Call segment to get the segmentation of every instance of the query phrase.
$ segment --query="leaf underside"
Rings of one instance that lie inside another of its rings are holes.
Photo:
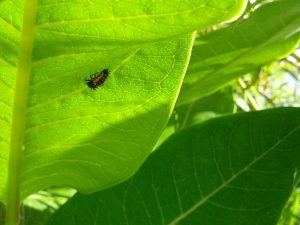
[[[275,225],[282,209],[292,189],[296,171],[300,162],[300,109],[288,108],[240,114],[213,119],[175,134],[157,149],[147,160],[138,172],[129,180],[112,188],[89,195],[78,194],[59,210],[47,225],[72,224],[106,224],[110,225],[123,224],[139,225],[143,224],[160,225],[196,225],[200,224],[207,225]]]
[[[285,57],[296,48],[300,37],[299,26],[300,28],[300,5],[298,0],[279,0],[264,5],[259,8],[253,13],[251,13],[247,19],[237,22],[226,28],[200,36],[194,43],[193,52],[189,66],[177,104],[178,106],[187,103],[192,102],[217,90],[227,85],[235,79],[245,74],[250,73],[256,70],[267,63]]]
[[[246,1],[229,0],[221,4],[215,1],[193,0],[188,2],[142,1],[133,2],[129,0],[119,1],[106,0],[92,1],[66,1],[54,2],[50,0],[36,1],[38,5],[31,7],[37,9],[37,13],[29,11],[24,12],[23,1],[2,0],[0,4],[0,86],[1,90],[0,97],[1,110],[0,123],[0,201],[6,202],[8,163],[11,134],[16,127],[11,128],[14,97],[22,99],[23,93],[21,89],[29,92],[27,108],[20,113],[24,116],[26,124],[24,135],[20,135],[19,140],[24,139],[21,176],[21,199],[49,185],[67,185],[84,192],[92,192],[122,181],[134,173],[151,151],[167,121],[175,103],[188,62],[193,41],[193,31],[237,17],[242,12]],[[85,78],[104,69],[108,69],[111,73],[104,84],[94,92],[85,84]],[[18,67],[20,61],[18,52],[24,48],[29,52],[22,58],[30,61],[26,66],[32,71],[25,75],[29,77],[29,84],[25,83],[19,90],[16,86],[21,77],[15,77],[22,69]],[[27,49],[20,41],[26,30],[34,31],[33,49]],[[23,27],[23,15],[36,16],[36,23],[31,27]],[[31,6],[35,1],[27,2]]]

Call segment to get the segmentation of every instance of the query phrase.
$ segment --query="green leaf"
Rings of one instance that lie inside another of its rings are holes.
[[[223,114],[229,114],[233,113],[234,103],[232,93],[232,88],[228,87],[221,90],[210,95],[193,102],[190,104],[186,104],[182,106],[175,109],[178,117],[177,122],[180,129],[186,128],[195,124],[198,124],[206,120],[217,116],[221,116]]]
[[[188,103],[211,93],[223,87],[236,78],[250,72],[254,69],[269,62],[283,57],[290,53],[296,46],[299,38],[300,16],[300,7],[299,0],[279,0],[265,5],[259,8],[246,20],[237,23],[224,29],[210,33],[198,39],[194,45],[192,57],[177,105]]]
[[[29,102],[25,144],[28,149],[24,152],[21,188],[25,196],[53,184],[62,184],[74,187],[83,192],[91,192],[121,181],[134,173],[146,156],[150,153],[166,122],[174,105],[179,89],[189,52],[189,47],[192,42],[192,36],[162,42],[121,55],[113,54],[105,60],[98,60],[106,65],[113,61],[112,65],[102,67],[111,69],[111,73],[104,85],[96,91],[91,90],[85,85],[84,77],[77,73],[73,79],[68,81],[75,71],[63,73],[59,72],[56,79],[51,79],[47,82],[36,82],[31,85],[32,97]],[[39,77],[43,76],[47,79],[47,72],[41,72]],[[33,93],[42,93],[46,89],[45,95],[37,95]]]
[[[228,114],[233,113],[234,105],[232,93],[232,88],[228,87],[222,90],[200,99],[189,104],[186,104],[175,108],[166,128],[164,130],[157,143],[156,144],[155,148],[162,144],[166,139],[174,133],[191,126],[195,124],[198,124],[204,121],[224,114]]]
[[[110,225],[123,224],[138,225],[142,224],[195,225],[201,224],[206,225],[275,225],[286,200],[287,200],[292,189],[296,171],[300,164],[300,109],[292,108],[283,108],[271,110],[239,114],[213,119],[175,134],[150,156],[138,172],[129,180],[117,186],[89,195],[78,194],[58,211],[47,225],[72,224],[105,224]]]
[[[63,52],[70,53],[70,49],[75,52],[82,52],[82,48],[77,48],[77,45],[84,47],[86,52],[92,52],[103,51],[107,53],[120,47],[124,48],[141,43],[158,40],[204,28],[208,26],[236,18],[239,16],[245,7],[247,1],[243,0],[211,1],[203,0],[181,1],[147,0],[142,1],[122,0],[85,1],[81,0],[75,2],[67,1],[60,4],[55,4],[50,0],[44,0],[39,8],[37,21],[38,35],[37,43],[42,49],[54,45],[58,46],[49,52],[36,49],[35,54],[37,58],[55,55],[58,50],[60,55]]]
[[[18,213],[11,208],[18,209],[20,191],[22,200],[26,196],[50,185],[66,185],[71,186],[83,192],[92,192],[122,181],[134,173],[152,149],[163,129],[174,106],[188,61],[193,40],[192,31],[237,17],[243,11],[246,1],[229,0],[225,2],[215,1],[193,0],[188,2],[142,1],[123,0],[71,1],[31,0],[23,1],[1,0],[0,5],[0,85],[1,89],[0,98],[1,109],[0,126],[0,201],[12,203],[8,206],[9,218],[15,218]],[[111,71],[104,85],[95,91],[89,89],[85,83],[85,78],[106,68]]]
[[[76,191],[68,188],[51,187],[37,193],[31,195],[23,201],[22,206],[22,210],[24,221],[24,225],[45,225],[47,220],[51,217],[54,212],[59,208],[69,199],[74,195]],[[0,224],[2,224],[1,222],[0,220]],[[0,209],[1,211],[1,206]]]

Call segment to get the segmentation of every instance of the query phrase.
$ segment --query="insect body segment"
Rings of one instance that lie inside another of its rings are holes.
[[[109,74],[109,70],[107,69],[102,70],[101,72],[90,75],[90,79],[85,79],[87,86],[94,90],[95,90],[103,84],[107,78]]]

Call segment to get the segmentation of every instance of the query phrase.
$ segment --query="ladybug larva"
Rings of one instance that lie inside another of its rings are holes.
[[[98,72],[94,74],[90,75],[90,79],[85,79],[87,86],[92,89],[95,90],[103,84],[107,78],[109,74],[109,70],[107,69],[105,69],[100,72]]]

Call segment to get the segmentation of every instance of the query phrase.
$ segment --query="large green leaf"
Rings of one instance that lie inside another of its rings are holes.
[[[142,224],[165,225],[201,225],[275,225],[282,209],[292,189],[296,171],[300,164],[300,109],[290,108],[279,109],[239,114],[213,119],[177,133],[170,138],[148,158],[139,171],[129,180],[117,186],[89,195],[78,194],[58,211],[47,225],[107,224],[112,225],[123,224],[138,225]]]
[[[111,74],[104,85],[96,91],[90,90],[85,84],[82,76],[78,73],[72,81],[67,81],[73,74],[66,72],[69,76],[62,73],[58,73],[58,78],[45,83],[37,82],[31,85],[31,91],[34,101],[29,100],[28,117],[25,144],[28,148],[23,157],[22,182],[21,188],[26,195],[52,184],[62,184],[72,186],[84,192],[96,191],[101,187],[106,187],[122,180],[133,173],[151,150],[166,122],[174,105],[180,85],[188,56],[187,50],[192,42],[191,37],[163,42],[152,46],[141,48],[123,56],[114,54],[101,62],[106,63],[119,59],[120,62],[107,67],[111,69]],[[45,95],[36,95],[33,93],[43,93],[44,89],[48,89]],[[56,82],[61,84],[55,89]],[[49,76],[45,72],[45,77]]]
[[[195,100],[209,94],[226,85],[231,81],[236,78],[250,72],[254,69],[271,61],[284,57],[296,47],[299,38],[300,16],[300,7],[299,0],[279,0],[265,5],[261,7],[251,15],[249,19],[237,23],[224,29],[210,33],[198,39],[195,43],[192,56],[182,90],[178,100],[178,105],[184,104]]]
[[[95,191],[121,181],[134,173],[152,149],[168,119],[174,105],[189,58],[193,38],[192,31],[236,17],[241,13],[246,1],[229,0],[225,2],[220,1],[193,0],[188,2],[174,1],[167,3],[160,1],[109,1],[101,0],[91,1],[79,0],[75,1],[29,0],[1,0],[0,5],[0,85],[1,89],[0,98],[1,109],[0,126],[0,201],[6,202],[6,190],[8,190],[8,201],[12,203],[8,208],[18,208],[18,195],[21,191],[21,198],[49,185],[60,184],[68,185],[85,192]],[[94,73],[105,68],[110,69],[110,74],[104,85],[94,92],[86,86],[84,79]]]

